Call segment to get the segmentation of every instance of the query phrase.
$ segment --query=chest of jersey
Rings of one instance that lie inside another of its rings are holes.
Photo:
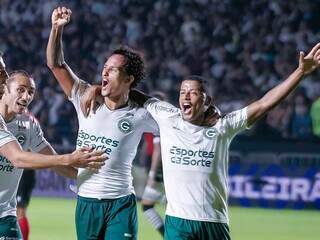
[[[21,146],[25,151],[26,151],[30,150],[30,146],[31,136],[30,131],[31,126],[30,121],[22,118],[20,119],[15,119],[14,121],[7,123],[7,127],[10,132],[14,135]]]
[[[105,151],[108,155],[112,155],[116,151],[123,151],[136,148],[143,132],[148,131],[147,123],[148,119],[145,119],[144,110],[134,109],[128,109],[128,108],[111,111],[104,107],[97,110],[96,114],[92,114],[87,118],[79,118],[79,131],[77,141],[77,146],[80,147],[86,146]]]
[[[164,164],[167,169],[177,169],[189,171],[205,172],[210,173],[215,163],[216,145],[218,141],[219,137],[218,131],[214,128],[208,128],[195,126],[187,123],[181,119],[177,119],[172,121],[166,121],[166,123],[161,124],[162,126],[160,129],[162,153],[164,157]]]

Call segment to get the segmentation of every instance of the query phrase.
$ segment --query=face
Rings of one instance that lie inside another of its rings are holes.
[[[125,71],[124,67],[123,67],[125,64],[125,60],[124,56],[117,54],[113,54],[115,55],[110,56],[106,62],[103,69],[102,74],[102,88],[101,92],[103,97],[113,98],[117,98],[122,95],[127,93],[130,88],[131,82],[132,82],[129,76]]]
[[[205,111],[205,94],[204,92],[200,90],[201,85],[198,81],[190,80],[184,80],[181,85],[180,92],[179,102],[182,115],[182,116],[184,120],[194,124],[199,124],[201,123],[203,119],[202,118]]]
[[[5,68],[5,64],[1,55],[1,51],[0,54],[0,98],[1,98],[4,92],[5,81],[7,78],[7,73],[5,71],[1,71],[2,70],[6,69]]]
[[[10,80],[10,81],[5,89],[5,93],[4,94],[3,99],[8,106],[9,110],[10,111],[15,113],[18,114],[24,113],[27,109],[27,108],[33,99],[35,91],[35,85],[34,80],[23,75],[18,74],[14,76],[14,79]]]

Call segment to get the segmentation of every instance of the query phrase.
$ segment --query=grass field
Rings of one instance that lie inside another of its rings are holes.
[[[320,239],[320,211],[303,211],[281,210],[272,210],[230,207],[231,230],[232,240],[316,240]],[[75,200],[58,199],[48,198],[32,198],[28,213],[31,225],[31,233],[30,240],[67,240],[75,239],[74,214],[75,204]],[[139,240],[161,240],[160,235],[152,229],[150,225],[141,214],[139,205]],[[163,215],[165,209],[160,205],[159,209]]]

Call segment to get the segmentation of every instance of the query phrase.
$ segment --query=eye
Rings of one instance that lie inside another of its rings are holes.
[[[180,91],[180,95],[184,95],[185,93],[185,91]]]
[[[22,88],[17,88],[17,92],[19,93],[23,93],[24,91],[24,89]]]

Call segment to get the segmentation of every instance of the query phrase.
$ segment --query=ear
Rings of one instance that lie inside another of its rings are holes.
[[[128,81],[130,85],[132,84],[134,80],[134,76],[133,75],[129,75],[127,78],[127,82]]]
[[[212,102],[212,97],[206,94],[204,94],[205,100],[204,102],[205,106],[209,106]]]

